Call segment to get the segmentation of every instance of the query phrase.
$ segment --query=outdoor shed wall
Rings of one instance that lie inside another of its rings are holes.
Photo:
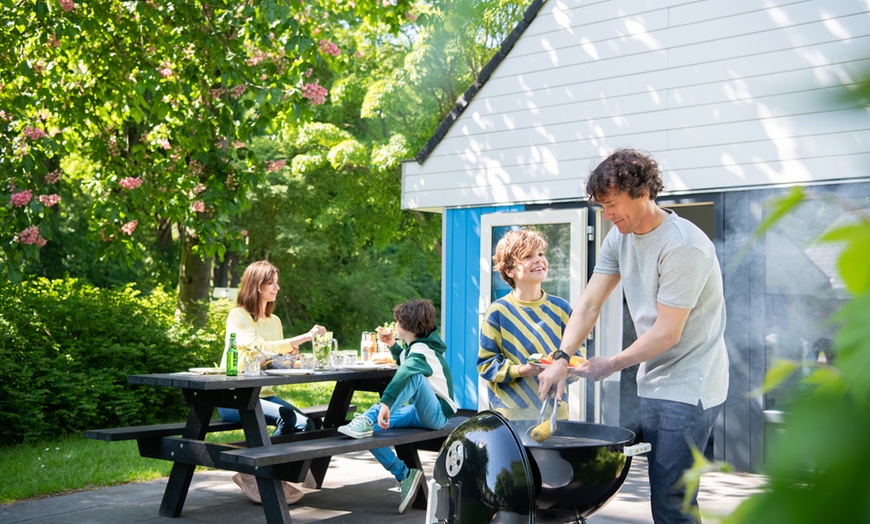
[[[403,208],[437,211],[450,207],[569,201],[582,198],[581,186],[590,169],[616,147],[632,147],[652,152],[662,164],[667,192],[725,190],[730,188],[863,177],[870,162],[870,120],[865,110],[837,95],[840,86],[856,83],[859,73],[870,68],[870,17],[867,4],[856,0],[832,2],[778,0],[761,4],[750,2],[679,1],[593,2],[548,0],[512,49],[422,165],[412,160],[403,164]]]

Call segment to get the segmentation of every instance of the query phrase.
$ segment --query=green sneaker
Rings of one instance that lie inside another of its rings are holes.
[[[373,432],[373,423],[364,416],[360,414],[356,414],[353,420],[347,424],[337,428],[338,432],[354,438],[362,438],[372,436]]]
[[[399,514],[403,514],[410,505],[415,501],[423,476],[423,471],[416,469],[410,469],[408,474],[405,479],[400,482],[401,498],[400,504],[398,510]]]

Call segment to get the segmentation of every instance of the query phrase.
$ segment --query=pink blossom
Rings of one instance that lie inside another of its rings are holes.
[[[136,229],[138,224],[138,220],[135,220],[128,222],[121,227],[121,231],[129,235],[132,235],[135,230]]]
[[[286,160],[282,159],[282,160],[273,161],[269,162],[267,168],[267,172],[274,172],[279,170],[283,168],[286,164]]]
[[[198,195],[204,191],[205,191],[206,187],[203,183],[198,183],[194,188],[194,193]]]
[[[140,178],[136,177],[127,177],[119,181],[119,185],[128,190],[132,190],[140,187],[143,182]]]
[[[253,66],[257,65],[268,58],[268,54],[261,50],[257,50],[253,55],[245,60],[246,64],[249,66]]]
[[[204,170],[204,166],[199,162],[195,160],[191,160],[189,164],[189,167],[192,173],[196,175],[200,174]]]
[[[302,97],[309,99],[312,105],[317,105],[325,103],[328,93],[328,91],[317,83],[305,83],[302,88]]]
[[[227,188],[231,190],[235,190],[237,187],[237,181],[234,173],[230,173],[227,177],[225,184]]]
[[[43,130],[33,126],[29,126],[24,129],[23,134],[32,140],[37,140],[43,137],[48,136]]]
[[[52,185],[59,181],[62,172],[58,169],[45,175],[44,179],[47,184]]]
[[[231,88],[230,92],[232,98],[236,99],[243,95],[247,89],[247,86],[244,84],[240,84]]]
[[[158,141],[158,144],[166,150],[167,150],[171,149],[171,145],[168,139],[165,138]]]
[[[161,64],[161,66],[158,70],[161,76],[165,78],[172,77],[173,73],[170,62],[168,60],[164,60]]]
[[[18,193],[13,193],[10,198],[11,204],[16,207],[23,207],[27,205],[32,198],[32,194],[31,190],[25,190]]]
[[[382,0],[382,5],[385,7],[389,7],[391,4],[391,0]]]
[[[341,52],[340,48],[335,44],[325,39],[321,39],[319,43],[320,48],[323,53],[328,54],[332,56],[338,56]]]
[[[48,195],[41,195],[37,198],[47,207],[51,207],[58,203],[60,199],[60,196],[56,194],[52,194]]]
[[[205,205],[203,201],[199,200],[192,203],[191,209],[196,212],[200,213],[205,212]]]
[[[20,232],[17,240],[23,244],[28,245],[36,245],[39,247],[43,247],[47,241],[41,237],[37,226],[29,226],[29,227]]]
[[[240,231],[241,236],[246,237],[248,235],[248,231],[245,229],[244,229]]]
[[[418,17],[416,14],[409,12],[405,12],[404,17],[410,22],[414,22],[416,21]]]
[[[60,5],[64,10],[68,12],[74,9],[75,8],[75,4],[73,0],[58,0]]]
[[[119,156],[120,152],[117,141],[117,138],[114,136],[110,136],[108,140],[108,146],[109,152],[111,156]]]

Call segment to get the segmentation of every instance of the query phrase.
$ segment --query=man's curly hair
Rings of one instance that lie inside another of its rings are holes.
[[[642,198],[644,189],[649,191],[649,200],[654,200],[658,194],[664,187],[661,177],[658,163],[650,156],[633,149],[618,149],[598,165],[588,178],[586,184],[586,192],[589,202],[594,203],[612,192],[619,193],[627,193],[630,198]]]

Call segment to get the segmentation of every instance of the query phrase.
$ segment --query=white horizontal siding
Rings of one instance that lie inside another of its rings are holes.
[[[688,1],[589,2],[550,0],[423,165],[405,162],[403,172],[403,208],[429,208],[560,201],[579,198],[582,180],[601,158],[617,147],[635,147],[653,152],[663,165],[667,190],[704,190],[793,181],[798,182],[867,176],[862,160],[870,150],[869,116],[837,95],[842,84],[853,84],[870,63],[870,16],[865,2],[783,1],[773,3]],[[823,167],[838,164],[836,172]]]

